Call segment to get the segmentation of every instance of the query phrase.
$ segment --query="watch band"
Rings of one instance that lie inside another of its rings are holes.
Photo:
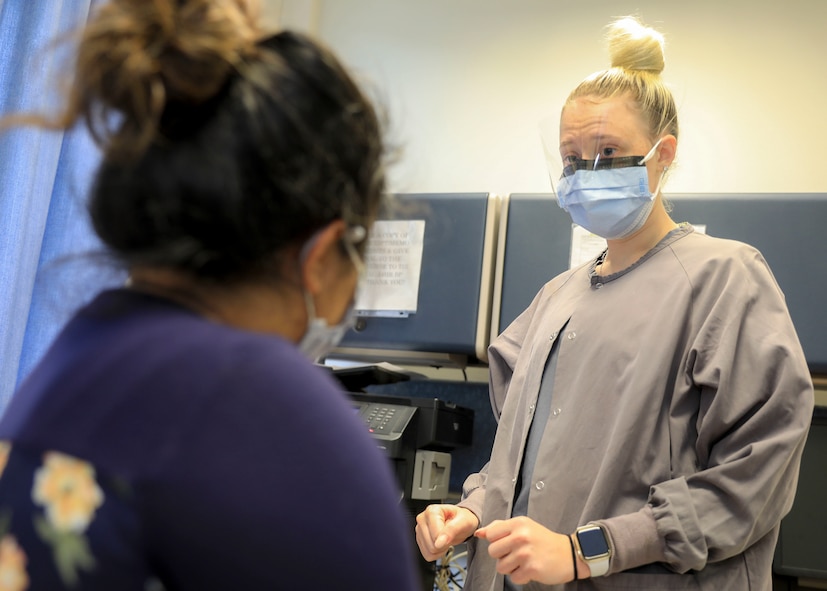
[[[609,570],[612,549],[604,530],[600,525],[594,524],[587,524],[576,529],[574,537],[577,553],[589,566],[591,577],[603,576],[607,574]]]

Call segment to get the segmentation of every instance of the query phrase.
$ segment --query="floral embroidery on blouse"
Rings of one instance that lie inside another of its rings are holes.
[[[7,510],[0,513],[0,591],[23,591],[29,587],[29,578],[26,570],[27,556],[17,543],[15,536],[7,533],[9,528],[10,514]],[[7,464],[12,447],[9,441],[1,440],[0,445],[0,478],[3,473]]]
[[[0,542],[0,591],[23,591],[29,587],[29,579],[26,569],[26,556],[12,535],[5,535]]]
[[[47,452],[44,456],[44,464],[35,472],[32,500],[45,508],[45,515],[36,515],[34,519],[35,530],[41,539],[51,547],[58,572],[67,586],[76,585],[78,578],[78,570],[90,570],[94,568],[95,562],[84,533],[94,517],[95,511],[104,503],[104,495],[95,479],[95,471],[92,465],[76,458],[57,452]]]

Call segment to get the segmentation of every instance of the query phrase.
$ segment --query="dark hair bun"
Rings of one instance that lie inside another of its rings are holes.
[[[84,31],[78,53],[76,73],[69,112],[85,118],[94,137],[114,151],[140,152],[154,139],[161,116],[169,103],[198,104],[211,98],[222,88],[229,76],[243,59],[256,51],[255,41],[259,35],[256,16],[247,0],[111,0],[98,10]],[[115,128],[111,129],[113,112],[117,112]]]

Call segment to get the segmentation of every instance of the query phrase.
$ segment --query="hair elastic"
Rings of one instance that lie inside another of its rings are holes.
[[[571,536],[569,536],[569,540],[571,548],[573,568],[574,577],[573,579],[574,581],[578,580],[577,573],[577,564],[575,547],[574,542]]]

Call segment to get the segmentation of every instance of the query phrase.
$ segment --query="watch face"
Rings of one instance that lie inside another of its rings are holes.
[[[609,548],[607,541],[603,532],[598,526],[593,529],[581,530],[577,532],[578,539],[584,558],[594,558],[603,556],[608,554]]]

